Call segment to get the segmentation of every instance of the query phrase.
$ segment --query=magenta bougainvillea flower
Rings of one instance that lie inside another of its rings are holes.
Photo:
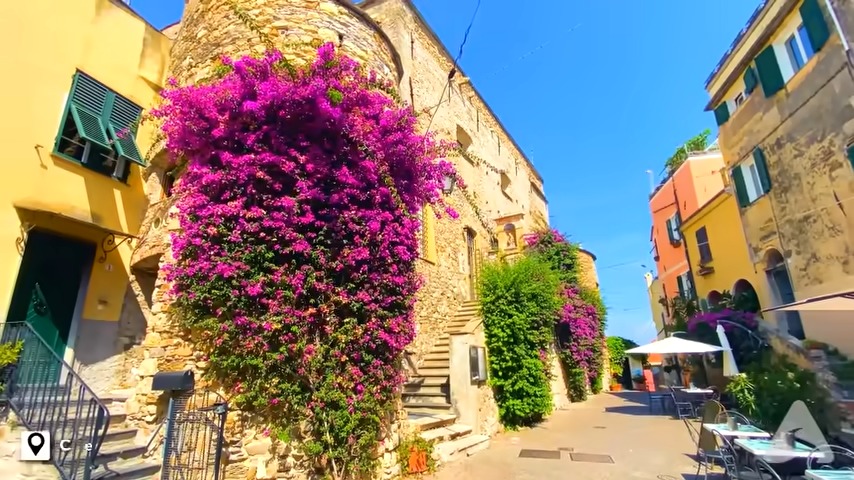
[[[596,308],[588,303],[581,297],[579,289],[574,286],[569,286],[564,291],[565,303],[560,313],[557,328],[561,350],[567,353],[573,365],[584,371],[590,383],[595,381],[599,373],[597,367],[600,362],[602,337],[600,331],[600,319]]]
[[[241,406],[268,413],[272,425],[290,429],[294,421],[309,421],[308,450],[344,465],[365,461],[358,469],[368,469],[383,418],[402,382],[401,355],[415,335],[413,307],[420,280],[416,273],[419,222],[415,213],[425,204],[439,205],[455,218],[456,214],[442,203],[443,176],[455,173],[442,144],[417,132],[414,111],[398,105],[385,93],[390,86],[327,44],[319,48],[315,62],[303,70],[286,69],[280,53],[222,61],[229,73],[204,85],[179,87],[174,85],[163,93],[164,103],[152,115],[162,120],[167,149],[187,166],[175,189],[181,232],[173,237],[174,264],[166,267],[179,318],[198,333],[218,381],[233,389]]]

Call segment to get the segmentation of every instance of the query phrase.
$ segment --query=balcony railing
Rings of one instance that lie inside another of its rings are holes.
[[[49,431],[52,445],[51,460],[63,480],[90,480],[94,463],[105,437],[110,421],[110,414],[106,406],[74,370],[49,345],[27,322],[0,323],[2,330],[0,342],[5,343],[23,342],[23,348],[16,363],[9,366],[4,374],[5,387],[0,397],[16,414],[20,422],[28,431]],[[30,308],[44,308],[40,315],[49,315],[45,305]],[[41,295],[37,287],[33,295]]]

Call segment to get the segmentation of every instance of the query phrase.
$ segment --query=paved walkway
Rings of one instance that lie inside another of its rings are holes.
[[[555,412],[549,420],[540,426],[516,432],[507,432],[492,439],[490,448],[475,455],[447,465],[431,476],[430,480],[487,479],[492,480],[563,480],[570,479],[587,480],[638,479],[661,480],[695,480],[696,464],[689,455],[694,449],[687,430],[682,422],[660,413],[650,414],[646,401],[648,394],[637,392],[619,392],[613,394],[605,393],[592,397],[586,402],[572,405],[570,409]],[[614,463],[591,463],[571,459],[569,449],[578,457],[578,453],[609,455]],[[522,449],[533,450],[550,450],[552,457],[558,456],[554,450],[563,449],[557,459],[519,458]]]

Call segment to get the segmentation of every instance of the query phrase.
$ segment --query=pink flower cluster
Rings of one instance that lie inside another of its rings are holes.
[[[337,54],[331,43],[319,47],[317,59],[309,68],[293,73],[282,67],[282,54],[274,52],[260,58],[222,59],[231,72],[209,84],[170,88],[163,93],[164,104],[152,114],[162,120],[167,149],[187,166],[175,189],[181,232],[173,237],[174,266],[167,267],[179,311],[189,326],[201,331],[209,346],[212,367],[254,402],[320,414],[333,405],[371,416],[367,403],[385,403],[402,382],[399,360],[414,336],[413,306],[420,281],[415,271],[419,223],[415,213],[426,203],[441,205],[442,177],[455,171],[438,142],[417,133],[415,113],[392,102],[373,73],[365,73],[355,61]]]
[[[573,285],[564,289],[565,303],[560,313],[557,326],[558,339],[560,349],[568,355],[573,367],[583,370],[590,382],[595,381],[598,373],[596,366],[601,361],[598,357],[601,353],[600,321],[596,308],[585,301],[580,295],[579,289]]]
[[[707,312],[699,313],[687,320],[686,325],[688,332],[694,333],[700,325],[706,325],[713,330],[717,328],[718,320],[723,320],[722,324],[725,332],[729,332],[740,329],[738,327],[726,322],[733,322],[744,326],[751,330],[755,330],[758,326],[758,321],[755,313],[728,309],[724,309],[716,312]]]

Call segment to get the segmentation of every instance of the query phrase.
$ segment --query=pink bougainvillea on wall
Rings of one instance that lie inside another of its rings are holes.
[[[321,47],[313,65],[294,70],[277,51],[259,58],[223,59],[223,76],[203,85],[172,87],[164,92],[164,104],[153,113],[162,120],[167,148],[186,168],[175,190],[182,232],[173,238],[174,264],[166,267],[174,291],[176,316],[197,334],[215,380],[234,391],[238,405],[265,417],[278,435],[287,437],[293,425],[305,425],[300,434],[306,454],[336,471],[336,479],[372,470],[377,438],[402,381],[401,355],[414,336],[413,307],[420,280],[415,271],[419,227],[416,213],[425,203],[442,204],[441,189],[444,175],[454,173],[441,144],[418,133],[412,109],[396,104],[386,93],[391,87],[327,44]]]

